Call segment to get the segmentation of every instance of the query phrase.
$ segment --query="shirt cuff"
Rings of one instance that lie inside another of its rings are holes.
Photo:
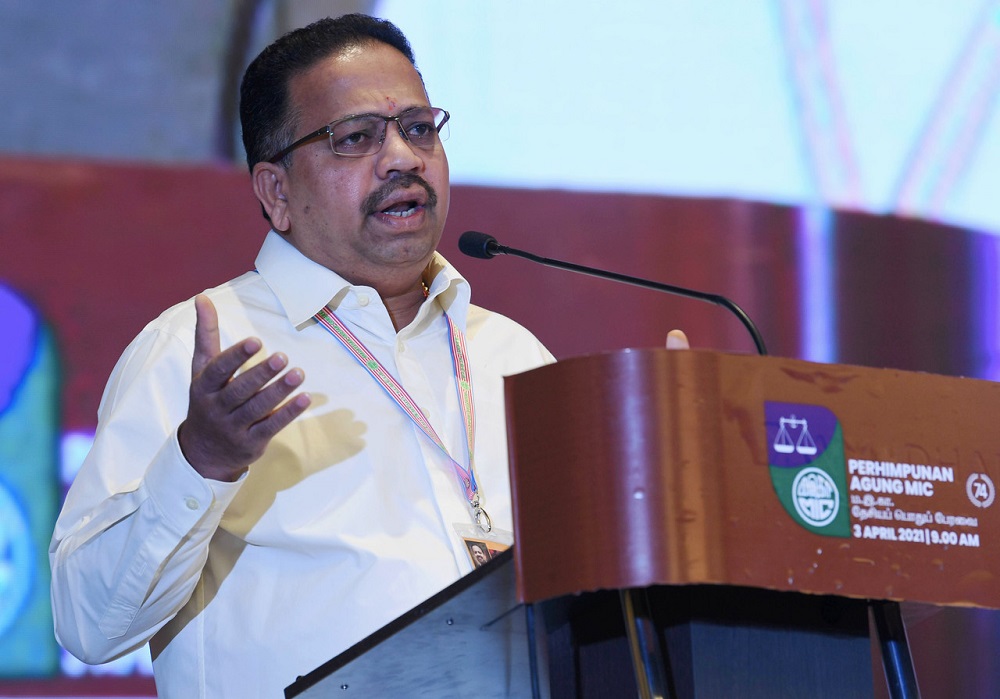
[[[149,467],[144,478],[149,498],[155,502],[156,508],[166,519],[166,524],[178,534],[185,535],[201,522],[213,530],[218,524],[226,509],[235,497],[246,477],[245,472],[236,482],[224,482],[204,478],[188,463],[181,450],[176,428]]]

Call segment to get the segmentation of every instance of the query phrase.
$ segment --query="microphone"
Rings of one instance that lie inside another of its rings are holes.
[[[480,259],[490,259],[498,255],[511,255],[523,258],[543,265],[656,290],[684,297],[697,299],[723,307],[734,314],[747,329],[760,355],[766,356],[767,352],[763,339],[757,327],[744,310],[731,300],[723,296],[647,280],[631,276],[584,266],[568,262],[547,258],[500,244],[494,236],[476,231],[466,231],[459,238],[458,247],[463,254]]]
[[[505,246],[501,246],[493,236],[481,232],[473,231],[466,231],[460,237],[458,243],[459,250],[465,255],[482,259],[490,259],[499,254],[509,254],[509,250]]]

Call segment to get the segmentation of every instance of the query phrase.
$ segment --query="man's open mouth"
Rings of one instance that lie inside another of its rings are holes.
[[[400,218],[405,218],[414,215],[418,211],[422,204],[416,200],[408,200],[399,202],[381,210],[380,213]]]
[[[381,214],[398,218],[406,218],[414,215],[425,209],[433,209],[437,202],[437,196],[432,187],[422,178],[413,174],[405,174],[389,182],[384,183],[379,189],[369,195],[362,204],[362,210],[368,215]]]

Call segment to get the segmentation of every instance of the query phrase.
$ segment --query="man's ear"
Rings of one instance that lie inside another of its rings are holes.
[[[273,228],[280,232],[287,232],[291,225],[286,191],[287,187],[287,172],[281,165],[264,162],[260,162],[253,166],[252,177],[252,184],[255,195],[267,213]]]

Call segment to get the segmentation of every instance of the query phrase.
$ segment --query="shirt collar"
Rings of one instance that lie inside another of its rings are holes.
[[[428,286],[428,301],[436,301],[438,306],[447,314],[460,330],[465,331],[469,307],[471,299],[471,288],[467,280],[439,253],[435,252],[425,272],[425,282]],[[418,321],[431,304],[425,303],[418,314]]]
[[[352,285],[338,274],[305,256],[279,233],[272,230],[266,236],[255,263],[256,269],[278,299],[291,323],[297,328],[308,321],[327,304],[334,310],[352,289]],[[447,313],[460,329],[465,330],[471,291],[469,284],[453,266],[439,253],[435,253],[425,273],[425,282],[428,286],[428,300],[434,300]],[[430,303],[425,303],[418,314],[418,323],[429,311]]]

